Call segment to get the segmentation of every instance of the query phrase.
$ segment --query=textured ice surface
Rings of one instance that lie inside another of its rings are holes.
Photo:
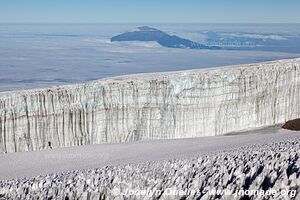
[[[32,199],[36,197],[43,199],[131,199],[228,199],[240,199],[243,195],[239,196],[227,195],[215,195],[207,191],[220,190],[227,190],[234,193],[240,190],[255,190],[262,191],[273,190],[277,192],[276,194],[267,196],[249,195],[250,199],[294,199],[300,199],[300,152],[299,148],[300,142],[299,138],[289,139],[283,139],[279,142],[270,142],[258,145],[254,144],[241,147],[224,150],[218,152],[190,158],[180,158],[163,161],[149,162],[142,164],[131,164],[65,172],[15,180],[0,181],[0,198],[9,199]],[[118,195],[129,190],[134,191],[147,190],[160,191],[162,192],[148,196],[140,195]],[[167,191],[186,190],[184,189],[199,191],[199,194],[186,193],[188,194],[167,195]],[[281,194],[280,191],[289,191],[289,195]]]
[[[132,75],[99,80],[90,83],[33,90],[0,93],[0,151],[7,152],[45,149],[50,141],[53,148],[80,145],[156,139],[185,138],[221,135],[226,133],[268,126],[280,123],[300,117],[300,59],[291,59],[264,63],[209,69],[162,73]]]

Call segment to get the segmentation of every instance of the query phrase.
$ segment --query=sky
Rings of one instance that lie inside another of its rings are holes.
[[[0,0],[0,23],[145,23],[143,22],[152,23],[300,23],[300,0]]]

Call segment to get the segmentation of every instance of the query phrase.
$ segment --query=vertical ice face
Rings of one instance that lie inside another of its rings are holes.
[[[184,71],[180,72],[133,75],[108,79],[82,84],[41,89],[0,93],[0,150],[9,152],[37,150],[46,148],[51,144],[52,148],[79,145],[144,140],[195,137],[220,135],[229,132],[262,127],[284,122],[287,120],[300,117],[300,59],[292,59],[256,64],[227,67],[212,69]]]

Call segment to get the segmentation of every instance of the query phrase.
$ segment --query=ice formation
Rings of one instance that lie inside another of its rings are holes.
[[[282,123],[288,120],[300,117],[300,59],[289,59],[263,63],[234,66],[211,69],[194,70],[166,73],[141,74],[103,79],[89,83],[32,90],[28,90],[0,93],[0,152],[11,152],[37,150],[45,148],[50,145],[54,148],[90,144],[108,143],[141,140],[197,137],[221,135],[230,132],[257,128]]]
[[[196,199],[206,200],[221,199],[227,200],[240,199],[300,199],[300,152],[299,148],[300,140],[296,139],[288,140],[284,139],[280,142],[273,142],[261,145],[250,145],[242,147],[230,149],[224,151],[190,158],[185,158],[136,164],[130,164],[123,166],[110,166],[101,168],[71,171],[15,180],[0,180],[0,199],[34,199],[39,196],[42,199],[118,199],[122,200],[129,199],[137,200],[142,199],[146,200],[155,199],[185,199],[189,200]]]

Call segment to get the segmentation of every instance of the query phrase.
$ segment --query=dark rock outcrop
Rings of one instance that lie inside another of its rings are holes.
[[[300,131],[300,118],[292,120],[290,120],[285,123],[282,127],[284,129],[298,131]]]

